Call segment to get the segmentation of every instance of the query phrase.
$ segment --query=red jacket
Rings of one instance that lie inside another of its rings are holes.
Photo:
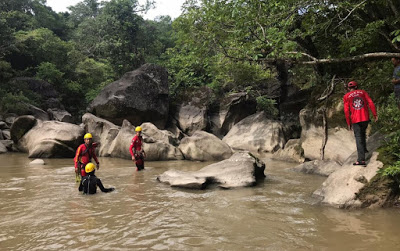
[[[365,121],[369,121],[369,108],[372,112],[374,117],[376,118],[377,114],[375,106],[373,102],[366,91],[362,90],[353,90],[344,95],[343,99],[344,105],[344,110],[346,121],[348,125]]]
[[[140,152],[142,149],[142,139],[141,135],[139,138],[136,134],[132,139],[130,147],[130,152],[131,156],[135,156],[133,155],[137,152]]]
[[[87,148],[86,144],[81,144],[78,148],[76,152],[76,155],[74,159],[75,164],[75,168],[78,168],[78,162],[80,162],[84,164],[85,165],[91,162],[91,158],[93,158],[98,165],[99,162],[95,153],[95,147],[94,145],[87,150]]]

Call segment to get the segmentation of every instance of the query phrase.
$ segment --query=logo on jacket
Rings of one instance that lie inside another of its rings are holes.
[[[359,110],[363,108],[364,106],[364,101],[363,99],[359,97],[355,97],[353,100],[353,105],[352,105],[355,110]]]

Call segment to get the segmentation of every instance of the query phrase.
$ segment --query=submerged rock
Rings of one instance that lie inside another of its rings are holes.
[[[28,164],[33,165],[45,165],[45,163],[43,159],[36,159],[32,161]]]
[[[168,184],[173,187],[189,188],[194,189],[204,189],[208,185],[213,183],[218,184],[219,187],[224,188],[247,187],[256,185],[257,180],[265,178],[264,172],[265,164],[247,152],[238,152],[229,158],[220,162],[209,165],[195,172],[188,172],[173,170],[167,171],[157,177],[158,181]]]

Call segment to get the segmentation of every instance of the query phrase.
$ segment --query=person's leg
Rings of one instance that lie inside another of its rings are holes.
[[[399,109],[400,109],[400,85],[395,85],[394,88],[394,92],[396,101]]]
[[[362,163],[360,162],[365,161],[365,147],[362,142],[363,140],[362,134],[361,127],[360,123],[356,123],[352,124],[356,142],[357,153],[358,154],[357,161],[357,162]]]
[[[359,123],[360,127],[361,141],[362,146],[364,150],[364,162],[365,160],[365,153],[369,151],[367,151],[366,136],[366,130],[368,126],[369,122],[370,121],[364,121]]]

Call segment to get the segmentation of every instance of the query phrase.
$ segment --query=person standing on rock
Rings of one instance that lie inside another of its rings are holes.
[[[78,189],[78,190],[83,192],[83,194],[95,194],[97,191],[97,187],[99,187],[101,191],[107,193],[115,190],[116,189],[112,187],[110,188],[105,188],[102,183],[100,179],[95,176],[95,165],[92,163],[88,163],[85,167],[85,172],[87,175],[82,177],[82,180]]]
[[[348,93],[345,94],[343,98],[344,106],[344,111],[348,128],[349,130],[353,129],[355,137],[358,157],[356,162],[352,165],[359,165],[366,166],[365,157],[365,153],[368,152],[366,146],[366,130],[370,121],[369,114],[369,109],[371,110],[376,122],[378,119],[378,117],[375,106],[372,100],[369,96],[367,92],[363,90],[359,90],[357,82],[352,81],[347,84]]]
[[[132,139],[130,147],[130,152],[132,159],[135,163],[137,168],[137,172],[144,169],[144,159],[146,155],[142,147],[143,143],[143,139],[141,135],[143,129],[139,126],[135,128],[136,135],[132,138]]]
[[[400,110],[400,58],[392,58],[391,60],[394,66],[393,76],[391,81],[394,86],[394,92],[397,104]]]
[[[84,144],[81,144],[76,151],[76,154],[74,159],[75,165],[76,181],[79,182],[81,178],[82,177],[86,176],[85,167],[88,163],[91,163],[92,157],[95,161],[97,166],[97,169],[99,169],[99,164],[100,164],[95,153],[95,148],[96,148],[98,144],[92,142],[92,138],[93,138],[91,133],[86,133],[84,136]]]

